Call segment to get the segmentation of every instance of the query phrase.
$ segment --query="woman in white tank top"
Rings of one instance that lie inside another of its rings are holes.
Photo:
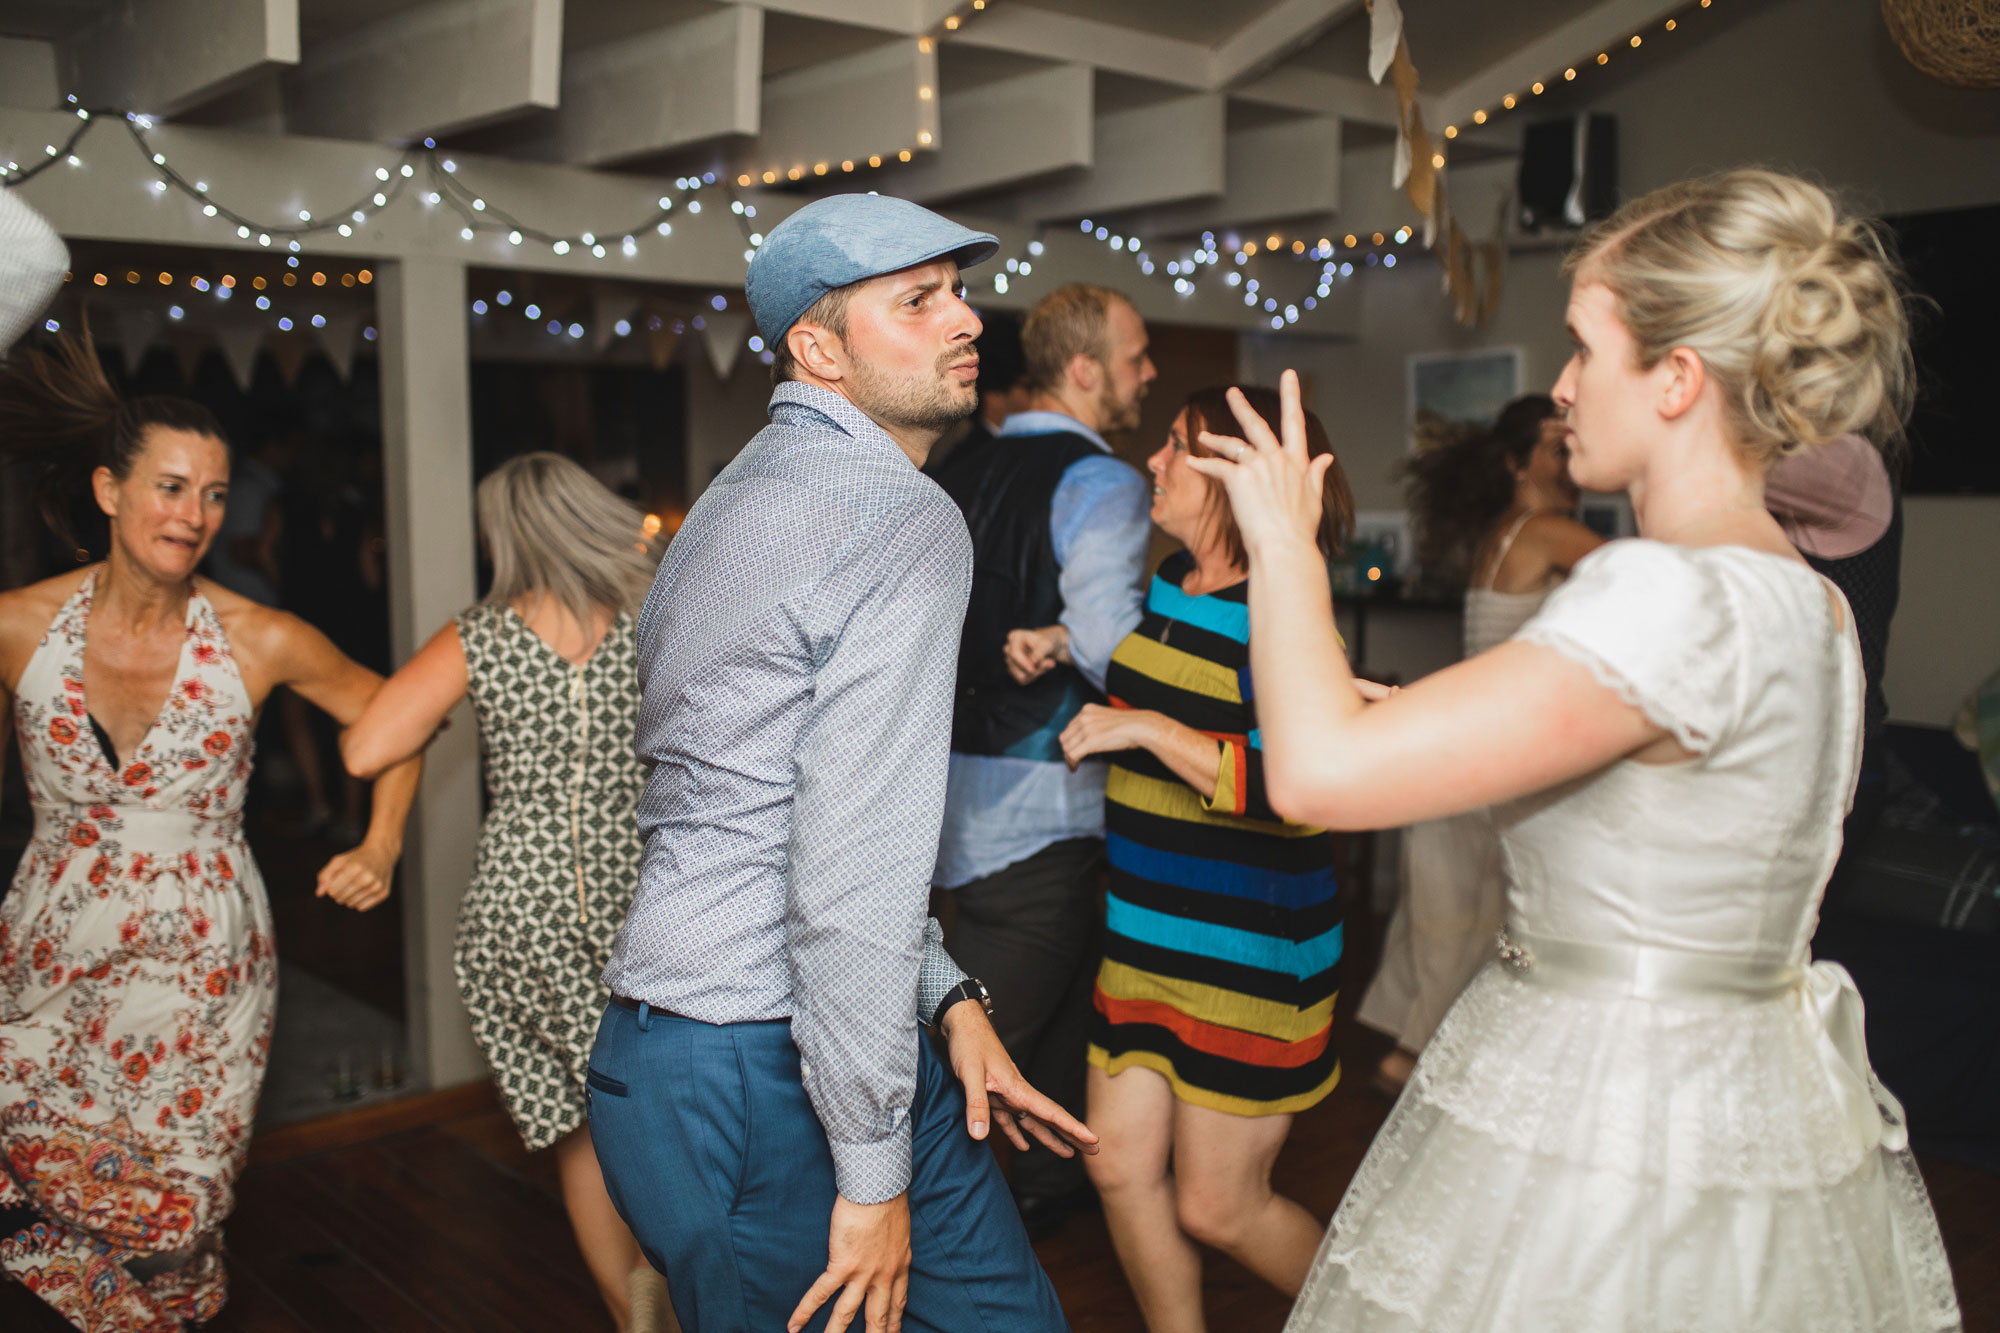
[[[1550,397],[1534,393],[1509,404],[1490,431],[1466,431],[1419,454],[1407,468],[1407,490],[1425,568],[1464,571],[1468,576],[1463,625],[1465,657],[1481,654],[1509,638],[1531,618],[1576,562],[1603,540],[1571,517],[1580,493],[1568,475],[1564,422]],[[1398,1047],[1380,1064],[1375,1081],[1386,1092],[1399,1091],[1434,1028],[1490,953],[1503,915],[1504,872],[1489,814],[1484,809],[1411,826],[1404,835],[1400,896],[1385,939],[1383,961],[1357,1012],[1358,1020],[1396,1039]]]

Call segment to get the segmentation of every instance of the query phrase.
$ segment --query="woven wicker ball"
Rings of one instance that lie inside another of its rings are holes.
[[[2000,88],[2000,0],[1882,0],[1882,12],[1890,33],[1908,60],[1921,72],[1951,86],[1981,89]]]

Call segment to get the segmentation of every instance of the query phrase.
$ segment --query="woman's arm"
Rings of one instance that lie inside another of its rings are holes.
[[[1566,577],[1584,557],[1605,542],[1601,535],[1574,519],[1558,515],[1546,515],[1535,518],[1530,524],[1539,551],[1549,568]]]
[[[1667,734],[1582,667],[1544,646],[1513,642],[1425,679],[1377,705],[1363,706],[1335,632],[1325,565],[1311,539],[1319,518],[1320,480],[1328,459],[1308,460],[1296,375],[1288,370],[1281,381],[1284,441],[1232,390],[1231,403],[1249,443],[1203,432],[1203,439],[1220,457],[1190,459],[1191,465],[1225,483],[1250,555],[1251,652],[1271,806],[1288,819],[1342,829],[1389,827],[1487,805],[1581,776],[1662,740]]]
[[[419,753],[442,728],[448,715],[468,691],[468,668],[455,621],[444,626],[401,668],[390,677],[340,737],[341,754],[347,770],[356,778],[373,778],[386,769]]]
[[[285,684],[344,726],[354,723],[383,684],[381,676],[346,657],[323,633],[294,615],[267,612],[257,618],[255,635],[249,636],[263,673],[272,685]],[[412,757],[382,775],[373,788],[370,827],[360,847],[331,859],[319,874],[316,893],[355,910],[368,910],[387,898],[395,864],[400,856],[403,833],[421,771],[421,758]]]
[[[1068,766],[1074,769],[1081,760],[1092,755],[1142,748],[1149,751],[1206,800],[1213,797],[1219,779],[1221,742],[1156,711],[1087,704],[1059,736]]]

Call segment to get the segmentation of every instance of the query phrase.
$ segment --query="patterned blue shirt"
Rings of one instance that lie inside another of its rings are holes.
[[[1150,488],[1146,478],[1110,454],[1109,445],[1090,427],[1058,411],[1032,411],[1008,416],[1000,437],[1069,431],[1090,441],[1103,455],[1081,459],[1066,469],[1050,501],[1050,529],[1072,662],[1091,684],[1101,690],[1113,652],[1140,621],[1150,529]],[[944,824],[934,878],[939,887],[957,888],[1014,864],[1059,840],[1103,836],[1106,762],[1086,759],[1073,773],[1063,762],[954,752],[951,756]]]
[[[645,846],[639,887],[603,980],[613,991],[711,1024],[790,1018],[806,1090],[830,1142],[839,1193],[855,1203],[877,1203],[901,1194],[910,1179],[910,1111],[918,1065],[919,1026],[964,974],[947,957],[926,908],[944,793],[957,650],[972,577],[971,541],[957,506],[859,409],[827,389],[785,382],[772,394],[770,422],[705,491],[668,549],[638,623],[640,704],[636,751],[651,767],[637,814]]]

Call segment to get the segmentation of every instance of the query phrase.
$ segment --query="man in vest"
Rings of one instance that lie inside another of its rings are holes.
[[[1081,1107],[1085,1087],[1087,1010],[1097,959],[1096,897],[1103,861],[1104,763],[1089,761],[1069,771],[1057,738],[1086,702],[1103,702],[1103,676],[1118,642],[1139,620],[1149,534],[1150,488],[1137,471],[1112,456],[1103,434],[1137,427],[1141,400],[1155,375],[1143,322],[1127,298],[1106,288],[1077,284],[1054,290],[1034,307],[1021,330],[1031,409],[1009,417],[995,438],[968,438],[934,474],[965,514],[974,549],[973,586],[960,649],[946,806],[935,879],[958,903],[954,955],[997,994],[993,1026],[1024,1075],[1058,1101]],[[1091,1193],[1081,1163],[1038,1152],[1015,1158],[1010,1184],[1031,1237],[1049,1234]],[[1021,685],[1011,675],[1002,652],[1010,629],[1059,625],[1067,638],[1066,659]]]

